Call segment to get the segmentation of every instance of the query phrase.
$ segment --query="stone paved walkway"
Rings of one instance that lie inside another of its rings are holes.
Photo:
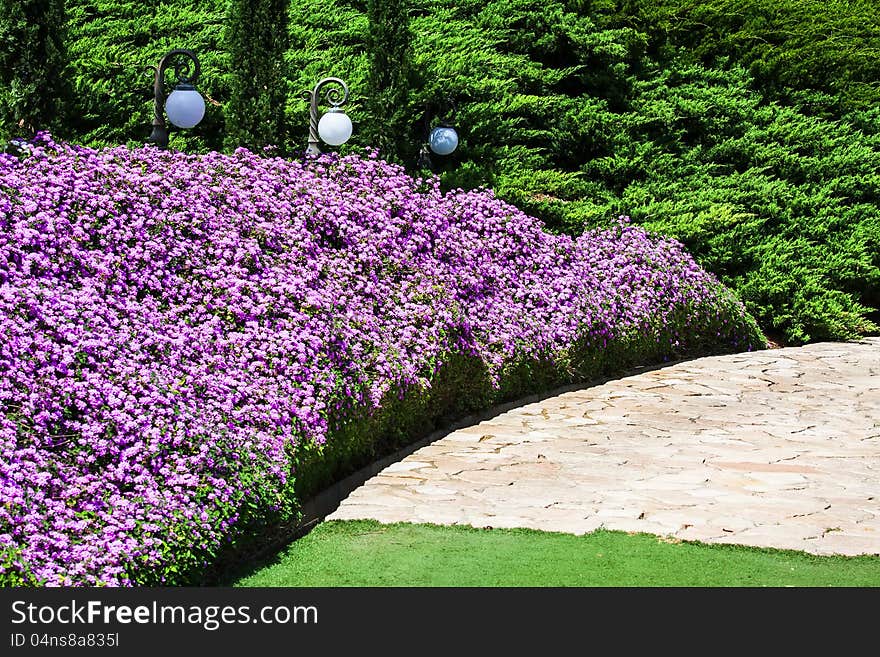
[[[353,492],[328,519],[372,518],[384,522],[402,521],[499,527],[523,527],[580,534],[600,528],[651,533],[676,539],[795,549],[820,554],[880,554],[880,337],[849,343],[829,343],[692,360],[564,394],[518,408],[450,434],[390,466]]]

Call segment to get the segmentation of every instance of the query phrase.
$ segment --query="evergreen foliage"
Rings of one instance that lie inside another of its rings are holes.
[[[225,108],[227,149],[243,146],[255,151],[271,145],[284,147],[286,141],[285,116],[284,106],[287,94],[284,57],[288,47],[287,16],[288,0],[230,0],[227,13],[225,43],[229,53],[228,67],[231,91],[229,101]]]
[[[622,0],[619,4],[620,19],[651,35],[656,48],[662,49],[666,43],[684,47],[698,61],[710,66],[731,62],[746,68],[764,90],[779,98],[797,99],[799,90],[814,89],[833,95],[839,110],[868,109],[880,103],[880,8],[876,0],[711,0]]]
[[[65,75],[67,56],[65,48],[66,28],[65,0],[0,0],[0,140],[4,141],[9,138],[32,136],[36,131],[50,129],[63,132],[65,103],[68,97]]]
[[[411,165],[414,153],[413,140],[416,136],[410,128],[411,118],[409,103],[409,90],[414,81],[411,68],[412,48],[412,38],[409,15],[410,0],[367,0],[368,30],[366,44],[369,62],[367,82],[367,109],[368,119],[366,135],[371,145],[379,150],[380,155],[386,159]]]

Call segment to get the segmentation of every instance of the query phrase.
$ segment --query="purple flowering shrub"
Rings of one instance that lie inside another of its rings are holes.
[[[300,449],[319,453],[349,418],[368,417],[390,399],[427,394],[450,357],[464,355],[481,364],[492,387],[500,390],[517,363],[553,363],[561,380],[590,375],[585,362],[622,344],[642,361],[706,350],[763,348],[761,332],[731,293],[692,261],[677,242],[655,238],[626,223],[576,238],[546,234],[538,221],[482,191],[440,193],[436,180],[413,179],[377,158],[351,156],[292,161],[249,153],[193,155],[121,147],[97,151],[53,142],[44,134],[23,158],[0,154],[0,524],[0,584],[122,585],[184,582],[252,528],[286,522],[296,515],[293,464]]]

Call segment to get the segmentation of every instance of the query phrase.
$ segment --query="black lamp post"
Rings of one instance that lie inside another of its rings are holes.
[[[454,103],[447,99],[446,105],[449,109],[439,121],[438,125],[431,129],[431,124],[436,112],[435,106],[426,106],[425,125],[426,143],[421,146],[418,165],[421,168],[432,169],[432,162],[430,156],[430,152],[443,156],[449,155],[457,149],[459,142],[459,136],[452,122],[456,109]]]
[[[174,49],[164,55],[155,69],[154,94],[154,108],[153,129],[148,141],[163,149],[168,147],[169,138],[168,131],[163,114],[163,107],[170,123],[180,128],[187,129],[192,128],[200,122],[205,112],[205,101],[194,86],[200,74],[200,64],[194,52],[187,49]],[[165,72],[173,64],[176,85],[166,99],[165,93]]]
[[[311,91],[302,92],[308,98],[310,105],[309,139],[307,151],[309,155],[320,155],[319,139],[330,145],[336,146],[345,143],[351,136],[353,129],[352,123],[350,119],[341,108],[347,101],[349,97],[349,90],[345,82],[335,77],[327,77],[320,80]],[[327,102],[331,105],[329,111],[318,119],[318,96],[321,89],[328,84],[337,85],[328,89],[326,95]]]

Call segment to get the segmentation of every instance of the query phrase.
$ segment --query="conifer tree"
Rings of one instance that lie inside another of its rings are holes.
[[[269,145],[275,145],[284,150],[286,139],[285,111],[286,95],[286,79],[284,67],[284,56],[288,46],[288,0],[230,0],[227,10],[225,39],[230,58],[231,97],[225,109],[226,133],[226,146],[231,149],[240,146],[258,150]]]
[[[65,39],[66,27],[65,0],[0,0],[0,139],[32,136],[37,130],[52,130],[63,125],[63,115],[69,96],[64,76],[66,65]]]
[[[369,69],[366,105],[369,118],[366,129],[370,145],[379,149],[382,158],[410,165],[419,146],[416,135],[411,134],[411,113],[408,106],[409,90],[413,80],[412,65],[412,36],[409,17],[409,2],[405,0],[367,0]]]

